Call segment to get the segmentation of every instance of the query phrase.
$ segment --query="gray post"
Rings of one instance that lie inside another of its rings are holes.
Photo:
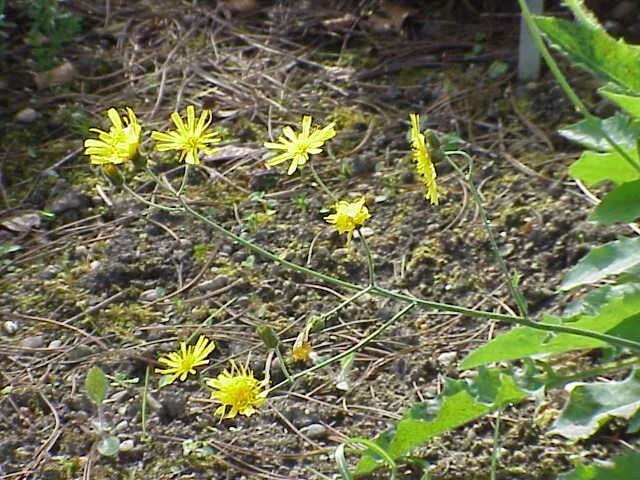
[[[525,22],[523,17],[521,17],[518,60],[518,79],[521,81],[529,81],[539,78],[541,57]],[[542,13],[544,6],[544,0],[525,0],[532,15],[538,15]]]

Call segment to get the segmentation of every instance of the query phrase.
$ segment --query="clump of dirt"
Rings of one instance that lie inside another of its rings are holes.
[[[184,195],[193,207],[227,229],[257,243],[286,260],[364,287],[369,273],[360,241],[348,244],[323,221],[332,204],[307,167],[294,176],[264,168],[262,143],[309,112],[319,124],[336,121],[338,133],[325,154],[311,159],[319,175],[339,199],[365,196],[371,215],[365,232],[380,286],[426,299],[501,313],[512,313],[514,306],[465,182],[445,162],[437,163],[440,205],[430,206],[414,173],[406,136],[408,113],[421,113],[427,124],[474,157],[474,176],[504,259],[520,274],[531,315],[560,312],[568,300],[555,292],[564,272],[592,247],[623,232],[616,227],[595,229],[586,219],[590,206],[565,173],[577,153],[553,132],[558,125],[574,120],[574,112],[548,77],[521,88],[510,73],[491,78],[487,60],[513,63],[518,17],[486,14],[489,22],[454,28],[445,10],[413,12],[399,32],[370,32],[358,23],[378,2],[334,2],[321,11],[274,1],[246,11],[220,6],[113,2],[109,12],[72,1],[69,6],[84,18],[84,31],[67,53],[71,63],[92,67],[67,85],[28,96],[29,85],[6,86],[11,115],[30,104],[41,116],[26,126],[9,117],[3,139],[4,201],[0,293],[2,371],[1,420],[6,435],[0,439],[1,474],[18,478],[169,478],[204,475],[231,478],[320,478],[337,474],[332,452],[345,438],[376,436],[415,402],[438,395],[445,377],[460,378],[456,365],[464,355],[509,326],[452,313],[415,309],[356,354],[346,390],[338,382],[339,364],[317,371],[273,393],[258,415],[219,422],[198,379],[159,388],[156,359],[198,330],[216,342],[216,349],[200,378],[217,375],[233,359],[248,364],[262,379],[268,354],[255,328],[269,324],[278,334],[286,354],[307,322],[341,304],[352,292],[287,269],[225,239],[197,219],[150,209],[102,179],[81,154],[87,125],[100,125],[102,112],[114,105],[132,105],[147,128],[165,128],[170,111],[192,102],[212,109],[226,142],[191,172]],[[608,459],[626,436],[616,425],[590,442],[572,445],[545,435],[546,427],[563,402],[561,393],[552,394],[542,409],[529,402],[502,411],[498,479],[545,479],[570,468],[575,458]],[[476,479],[488,476],[493,446],[493,416],[438,437],[414,453],[430,466],[432,479]],[[366,294],[327,318],[322,329],[309,334],[314,356],[325,359],[353,346],[405,306],[399,303]],[[83,392],[84,377],[93,364],[105,371],[111,383],[104,419],[123,444],[115,457],[99,457],[95,448],[96,409]],[[171,201],[142,174],[131,172],[130,181],[140,194],[161,203]],[[181,169],[155,153],[153,169],[179,183]],[[420,478],[424,471],[408,462],[402,478]],[[29,227],[26,215],[40,211],[55,212]],[[275,361],[269,373],[274,384],[285,377]],[[329,22],[353,14],[348,28]],[[289,364],[291,374],[304,370],[305,364]],[[480,38],[485,55],[473,57]]]

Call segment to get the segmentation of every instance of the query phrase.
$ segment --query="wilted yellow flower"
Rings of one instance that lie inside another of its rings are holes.
[[[290,354],[290,358],[292,362],[296,363],[298,362],[303,363],[307,363],[312,360],[311,355],[313,351],[311,344],[307,341],[303,341],[299,343],[297,341],[292,348]]]
[[[248,417],[255,413],[254,407],[259,407],[263,405],[266,399],[268,393],[266,389],[268,382],[267,380],[257,380],[250,369],[231,360],[231,370],[225,370],[214,379],[207,380],[206,384],[214,390],[211,394],[211,398],[222,405],[215,410],[214,414],[220,416],[220,420],[227,418],[233,418],[238,414],[244,415]]]
[[[156,373],[171,375],[165,383],[165,385],[173,383],[178,377],[182,381],[186,380],[187,375],[196,373],[195,367],[201,366],[209,363],[208,356],[215,348],[215,343],[207,339],[205,336],[201,335],[195,345],[186,346],[186,342],[180,342],[180,351],[170,352],[167,356],[159,358],[158,362],[169,367],[165,369],[155,368]]]
[[[90,163],[99,165],[116,164],[122,164],[134,158],[137,153],[141,130],[136,116],[132,109],[127,107],[126,110],[126,116],[121,118],[118,112],[115,108],[111,108],[107,111],[107,115],[112,124],[108,132],[95,128],[89,130],[98,133],[98,139],[86,139],[84,143],[85,150],[83,154],[90,155]]]
[[[265,142],[264,146],[269,149],[283,150],[283,152],[266,161],[266,166],[273,166],[291,160],[287,173],[289,175],[293,174],[299,166],[304,165],[307,161],[310,154],[317,154],[322,152],[322,147],[325,142],[335,136],[334,122],[321,129],[317,129],[311,130],[312,116],[305,115],[302,119],[300,133],[296,134],[290,126],[285,126],[282,130],[283,135],[278,138],[279,143],[269,142]]]
[[[426,187],[425,192],[425,198],[430,201],[432,205],[438,205],[438,196],[436,178],[436,171],[430,156],[425,135],[420,132],[419,125],[419,115],[415,114],[409,114],[411,123],[410,134],[410,143],[412,151],[412,157],[416,164],[416,169]]]
[[[365,198],[363,197],[353,202],[339,201],[334,206],[337,212],[324,218],[328,223],[333,224],[334,227],[340,234],[347,233],[347,243],[351,240],[352,233],[354,229],[364,224],[365,220],[371,217],[365,204]]]
[[[199,152],[215,153],[215,151],[209,149],[208,144],[216,144],[220,142],[220,137],[218,133],[213,131],[209,132],[208,128],[212,120],[212,113],[208,110],[204,110],[196,122],[194,105],[186,106],[186,124],[177,112],[171,113],[171,119],[176,126],[176,130],[165,132],[153,131],[151,137],[158,142],[155,150],[162,151],[176,150],[180,152],[179,162],[185,161],[188,164],[197,165],[200,163],[199,158]]]

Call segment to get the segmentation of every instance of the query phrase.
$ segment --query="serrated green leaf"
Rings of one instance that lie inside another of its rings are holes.
[[[111,436],[100,439],[96,444],[96,447],[99,453],[104,456],[112,456],[118,453],[120,445],[120,440],[116,437]]]
[[[640,93],[632,92],[621,90],[613,86],[605,86],[598,89],[599,93],[617,105],[626,112],[636,119],[640,118]]]
[[[595,433],[604,424],[615,417],[629,419],[634,416],[640,407],[640,370],[634,370],[625,380],[618,382],[578,383],[570,385],[568,389],[571,393],[568,401],[560,415],[556,420],[550,433],[558,434],[572,441],[588,438]]]
[[[546,17],[536,17],[535,22],[552,46],[566,56],[571,63],[587,70],[596,76],[627,89],[640,92],[640,51],[637,47],[625,43],[622,39],[617,41],[604,31],[591,28],[583,24],[576,24],[572,22],[556,18]]]
[[[625,237],[594,248],[572,268],[560,284],[559,289],[565,291],[570,290],[579,286],[597,282],[610,276],[627,272],[640,265],[640,237]]]
[[[586,151],[581,154],[579,159],[570,166],[569,171],[570,175],[582,181],[587,185],[591,185],[604,180],[609,180],[617,185],[640,178],[640,174],[617,152],[598,153],[591,151]],[[636,149],[626,151],[632,158],[637,159],[639,154]]]
[[[519,389],[511,376],[497,370],[483,370],[474,380],[455,380],[447,379],[443,392],[439,397],[414,405],[399,422],[395,422],[388,430],[375,439],[375,443],[385,450],[391,458],[395,459],[406,454],[434,436],[467,423],[494,410],[520,401],[529,395]],[[353,474],[358,475],[370,472],[381,465],[374,452],[365,450]]]
[[[629,282],[613,285],[609,285],[591,290],[581,297],[570,302],[564,310],[562,316],[566,318],[581,315],[593,316],[599,313],[601,307],[607,303],[611,297],[620,296],[640,292],[640,285],[637,281]]]
[[[622,455],[612,457],[610,462],[607,464],[585,466],[579,463],[574,470],[559,476],[557,480],[628,480],[636,478],[639,470],[640,472],[640,454],[629,450]]]
[[[555,334],[527,327],[514,327],[508,332],[497,336],[492,340],[473,351],[464,358],[459,367],[463,370],[494,362],[514,360],[529,356],[543,354],[560,353],[573,350],[603,347],[609,344],[593,338],[563,333]],[[640,315],[640,291],[620,297],[613,297],[602,307],[597,315],[572,317],[569,325],[576,328],[623,337],[636,336],[637,328],[633,329]],[[561,324],[561,319],[546,315],[542,323],[549,324]]]
[[[108,383],[106,377],[100,368],[94,366],[89,371],[85,380],[85,389],[90,399],[96,403],[99,404],[105,400],[108,387]]]
[[[584,4],[584,0],[564,0],[563,5],[569,8],[572,12],[578,22],[592,29],[600,30],[604,29],[596,17]]]
[[[569,140],[579,144],[589,149],[604,152],[609,152],[614,149],[605,138],[603,132],[607,134],[612,141],[627,150],[632,150],[636,148],[636,143],[637,139],[640,135],[640,122],[620,113],[606,119],[592,118],[594,119],[585,119],[572,125],[559,129],[558,133]]]
[[[631,222],[640,217],[640,179],[628,182],[617,187],[606,195],[596,207],[588,219],[605,225],[610,225],[616,223],[622,223]]]

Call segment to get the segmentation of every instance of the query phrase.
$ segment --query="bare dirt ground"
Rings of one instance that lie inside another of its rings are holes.
[[[444,377],[460,377],[456,364],[466,353],[509,326],[448,313],[416,309],[356,355],[347,390],[336,388],[339,365],[312,374],[273,394],[257,415],[219,422],[196,379],[158,388],[159,375],[150,376],[144,422],[141,414],[145,372],[198,328],[218,345],[203,375],[212,377],[232,359],[247,362],[261,378],[267,353],[255,330],[267,323],[281,336],[285,354],[308,319],[338,305],[350,293],[285,269],[228,242],[194,219],[154,211],[107,184],[81,153],[88,126],[102,126],[106,108],[132,106],[147,130],[167,128],[170,113],[189,104],[212,109],[225,141],[219,153],[204,158],[202,168],[192,170],[186,194],[192,204],[219,223],[295,263],[362,285],[367,283],[367,268],[357,242],[350,248],[323,220],[331,203],[307,171],[288,177],[281,168],[265,169],[262,143],[310,113],[320,125],[335,120],[338,133],[328,153],[313,160],[321,177],[338,196],[365,195],[371,214],[367,233],[380,285],[427,299],[503,313],[514,308],[465,183],[444,162],[438,165],[441,204],[429,206],[412,171],[406,134],[409,112],[421,113],[430,129],[455,134],[476,163],[475,178],[505,259],[519,273],[532,315],[561,312],[567,300],[555,292],[563,273],[596,243],[616,238],[617,230],[596,229],[587,221],[588,199],[565,174],[577,151],[554,132],[577,118],[549,76],[522,86],[513,79],[519,16],[478,2],[416,2],[404,11],[376,1],[268,2],[243,10],[244,2],[71,2],[67,6],[82,18],[82,30],[61,54],[74,74],[59,81],[40,75],[37,88],[26,42],[11,44],[2,73],[2,214],[0,272],[0,479],[131,479],[246,478],[303,479],[338,478],[332,451],[349,436],[372,438],[417,401],[437,395]],[[502,412],[498,479],[552,479],[575,461],[606,458],[632,440],[613,424],[589,442],[572,445],[544,433],[564,398],[558,391],[539,409],[530,401]],[[416,450],[433,479],[488,479],[494,433],[492,416],[444,435]],[[309,341],[318,357],[332,356],[357,343],[404,305],[366,296],[339,311]],[[123,445],[114,457],[101,457],[94,449],[96,409],[84,393],[84,377],[97,364],[112,381],[104,415]],[[130,181],[142,194],[163,200],[141,174]],[[175,164],[156,156],[155,171],[180,174]],[[425,471],[407,463],[402,478],[421,478]],[[591,83],[576,71],[573,78],[589,92]],[[589,355],[578,354],[566,362],[590,362]],[[505,74],[491,70],[498,61],[509,67]],[[271,368],[274,382],[283,378],[278,367]]]

